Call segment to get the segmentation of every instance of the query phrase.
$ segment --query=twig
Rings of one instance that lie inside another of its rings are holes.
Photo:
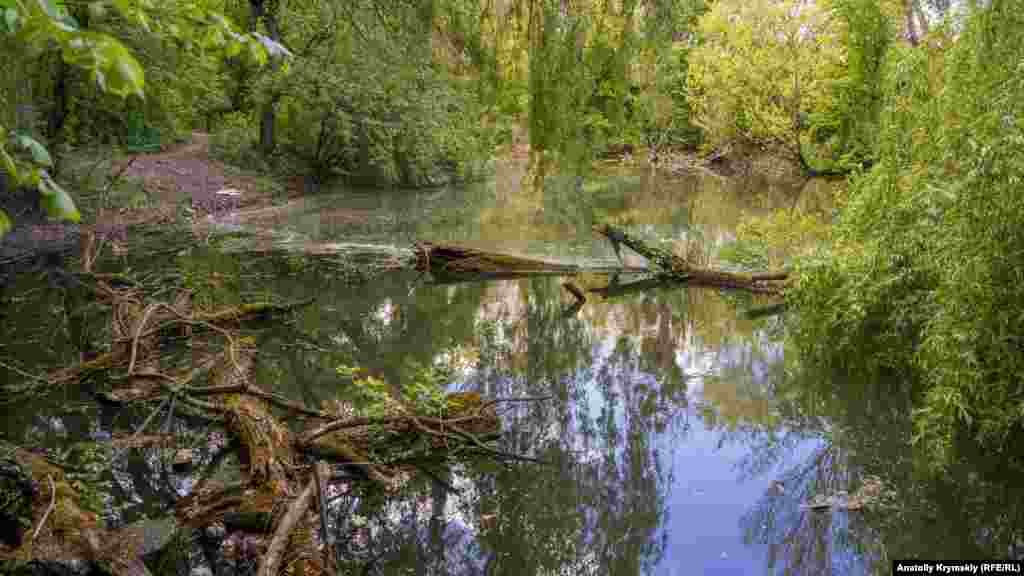
[[[290,401],[275,394],[269,393],[247,383],[229,385],[200,387],[190,387],[185,390],[192,395],[210,395],[234,393],[253,395],[279,407],[311,417],[327,420],[335,417],[329,413],[312,409],[301,404]]]
[[[488,401],[481,404],[479,411],[481,412],[491,406],[500,403],[529,402],[537,402],[550,400],[554,398],[553,394],[544,396],[520,397],[500,398],[496,398]]]
[[[319,462],[315,462],[313,466],[313,472],[317,487],[318,506],[320,521],[320,536],[324,546],[325,566],[332,574],[336,572],[334,564],[335,555],[333,549],[333,543],[329,538],[328,528],[327,509],[329,502],[326,496],[324,477],[329,475],[329,470],[326,464]]]
[[[269,547],[258,572],[259,576],[277,576],[279,565],[289,536],[308,508],[313,494],[317,487],[316,478],[310,478],[305,488],[296,500],[292,503],[284,517],[278,525],[275,531]]]
[[[133,339],[131,356],[128,370],[128,374],[132,374],[136,360],[138,343],[142,334],[142,329],[145,325],[151,312],[160,308],[165,308],[178,318],[180,323],[202,326],[217,332],[224,336],[228,343],[229,358],[234,369],[240,374],[244,374],[244,371],[239,364],[237,358],[235,339],[227,330],[203,320],[199,320],[184,315],[172,306],[164,302],[156,302],[147,307],[142,319],[136,328],[136,333]]]
[[[165,398],[156,409],[154,409],[142,424],[132,435],[129,440],[129,445],[133,442],[150,423],[160,411],[162,411],[165,405],[167,405],[169,401]]]
[[[576,286],[573,282],[567,281],[561,285],[576,298],[577,303],[582,304],[586,302],[586,298],[584,294],[580,288]]]
[[[48,475],[48,479],[51,491],[51,498],[48,507],[35,530],[34,530],[31,541],[35,540],[49,516],[55,507],[56,493],[55,485],[51,474]]]
[[[43,377],[36,375],[30,373],[22,370],[15,366],[6,363],[0,360],[0,366],[12,371],[25,377],[42,383],[49,383],[49,380]]]
[[[104,195],[104,200],[106,200],[105,194],[110,191],[110,190],[121,178],[124,173],[131,167],[135,160],[136,160],[137,156],[132,156],[129,160],[127,164],[125,165],[112,177],[103,191]]]
[[[384,417],[370,417],[348,418],[334,420],[308,433],[299,441],[304,444],[310,443],[320,437],[335,431],[343,429],[368,425],[385,425],[406,421],[409,416],[386,416]],[[420,423],[425,423],[437,426],[444,426],[473,420],[479,417],[487,407],[500,403],[544,401],[549,400],[554,396],[549,396],[500,398],[490,400],[481,404],[475,414],[458,418],[448,419],[425,417],[417,417]]]
[[[128,369],[128,373],[130,376],[133,372],[137,357],[138,343],[139,343],[142,331],[151,313],[164,304],[162,303],[154,303],[147,307],[143,314],[142,318],[139,322],[136,328],[134,337],[132,341],[131,354]]]

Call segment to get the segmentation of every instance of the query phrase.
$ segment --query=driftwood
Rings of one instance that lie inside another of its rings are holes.
[[[304,515],[310,504],[317,485],[315,478],[310,478],[301,494],[290,505],[286,514],[276,528],[268,550],[261,564],[259,576],[277,576],[279,565],[290,535]]]
[[[657,266],[661,270],[655,279],[669,280],[698,286],[742,290],[757,293],[780,295],[784,292],[781,284],[790,278],[787,272],[750,273],[725,271],[694,267],[685,259],[666,249],[652,246],[620,229],[607,224],[593,226],[593,231],[609,240],[618,252],[618,245],[625,245]]]

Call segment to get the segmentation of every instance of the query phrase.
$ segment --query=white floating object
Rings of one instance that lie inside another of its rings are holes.
[[[242,196],[242,192],[239,190],[231,188],[227,188],[216,191],[217,195],[238,197],[237,196]]]

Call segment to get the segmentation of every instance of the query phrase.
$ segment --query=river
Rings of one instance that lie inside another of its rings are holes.
[[[178,256],[177,264],[197,277],[224,276],[211,290],[224,301],[265,293],[288,299],[317,298],[293,322],[259,332],[256,383],[313,406],[352,394],[337,367],[359,367],[399,388],[412,385],[431,367],[446,367],[448,391],[477,391],[487,398],[542,397],[546,400],[501,405],[505,430],[499,450],[544,461],[454,466],[445,478],[451,489],[414,490],[380,507],[339,495],[337,531],[341,557],[379,573],[518,574],[526,575],[861,574],[881,570],[894,553],[978,552],[1001,544],[980,538],[984,546],[951,548],[950,542],[979,542],[953,519],[937,520],[935,509],[958,502],[911,509],[896,524],[841,506],[807,509],[812,498],[853,492],[880,470],[890,470],[887,480],[910,477],[892,469],[905,460],[907,436],[900,408],[884,399],[863,399],[860,415],[840,417],[819,406],[795,401],[780,316],[748,320],[741,299],[709,289],[678,287],[630,293],[608,300],[592,294],[578,311],[557,277],[438,285],[413,272],[386,273],[359,285],[300,260],[253,262],[200,247]],[[827,185],[783,187],[761,178],[725,179],[707,173],[671,178],[646,171],[588,178],[580,191],[568,177],[528,185],[522,166],[504,166],[487,182],[425,191],[337,189],[245,223],[318,241],[403,246],[420,239],[590,263],[615,261],[609,245],[589,232],[593,222],[613,221],[638,233],[687,244],[687,252],[713,264],[743,218],[783,208],[828,209]],[[82,440],[102,441],[125,412],[89,408],[90,399],[68,392],[19,411],[7,405],[6,438],[60,452]],[[188,474],[171,475],[170,487],[149,485],[158,457],[116,461],[104,474],[108,521],[118,523],[151,513],[190,490]],[[27,370],[69,358],[61,334],[33,331],[60,302],[39,286],[4,313],[19,326],[0,342],[0,356],[19,358]],[[912,535],[893,549],[892,534],[938,524],[957,536]],[[608,285],[609,277],[595,274],[572,279],[584,290]],[[970,524],[975,532],[992,522],[982,517]],[[625,262],[642,266],[642,258],[626,253]],[[932,499],[948,503],[944,485]],[[978,509],[998,508],[998,502],[984,501]],[[59,351],[33,358],[43,348]]]

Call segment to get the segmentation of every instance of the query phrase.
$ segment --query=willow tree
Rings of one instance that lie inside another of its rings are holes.
[[[528,118],[530,146],[546,166],[548,160],[557,160],[561,166],[582,169],[596,155],[613,146],[634,146],[670,121],[673,102],[665,93],[659,94],[659,81],[678,66],[678,52],[672,50],[674,40],[685,46],[692,34],[692,24],[704,7],[701,0],[661,0],[650,2],[619,0],[608,2],[553,0],[531,0],[527,2],[488,1],[481,25],[483,44],[494,51],[495,73],[490,77],[497,85],[497,104],[503,113],[525,112]]]
[[[788,298],[799,312],[787,330],[797,348],[799,364],[819,364],[884,379],[914,392],[914,440],[937,469],[952,466],[966,454],[980,449],[1024,469],[1018,449],[1024,428],[1020,310],[1024,295],[1019,277],[1024,263],[1024,204],[1019,190],[1024,178],[1024,83],[1018,66],[1024,57],[1024,18],[1016,2],[997,1],[969,7],[957,28],[935,29],[919,46],[903,45],[891,51],[885,62],[878,163],[868,174],[853,180],[830,243],[799,264],[800,286]]]

